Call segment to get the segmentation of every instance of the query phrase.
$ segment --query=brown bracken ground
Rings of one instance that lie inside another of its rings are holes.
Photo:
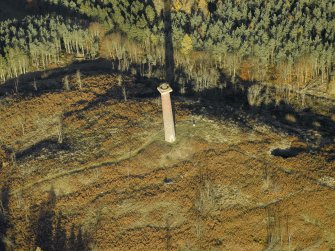
[[[159,94],[153,87],[124,78],[129,100],[124,101],[115,76],[106,74],[92,75],[87,73],[82,77],[83,87],[80,91],[71,77],[72,90],[47,92],[24,97],[20,96],[2,99],[0,107],[0,142],[3,146],[1,177],[3,211],[7,220],[5,238],[8,249],[21,250],[34,250],[38,246],[45,250],[238,250],[333,250],[335,246],[335,190],[334,162],[325,154],[315,154],[303,151],[289,159],[271,155],[272,150],[298,147],[306,149],[306,144],[267,125],[250,120],[246,127],[231,120],[210,116],[207,108],[190,99],[172,96],[175,101],[177,141],[172,144],[164,142]],[[145,98],[140,96],[138,90],[145,90],[150,94]],[[195,112],[192,107],[197,107],[199,112]]]

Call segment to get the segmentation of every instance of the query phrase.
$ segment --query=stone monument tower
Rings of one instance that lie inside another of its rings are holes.
[[[157,88],[158,90],[161,94],[162,105],[163,117],[165,136],[165,141],[172,143],[176,140],[175,132],[175,128],[173,114],[171,102],[170,93],[171,92],[173,91],[169,84],[165,83],[163,83]]]

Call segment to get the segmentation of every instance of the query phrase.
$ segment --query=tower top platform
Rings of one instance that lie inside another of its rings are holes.
[[[168,83],[164,83],[160,85],[157,89],[161,94],[164,94],[169,93],[173,91],[169,84]]]

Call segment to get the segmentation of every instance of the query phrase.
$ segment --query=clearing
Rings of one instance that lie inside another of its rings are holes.
[[[325,144],[319,151],[309,151],[309,143],[252,117],[242,111],[233,112],[233,108],[204,104],[195,99],[176,96],[172,93],[176,114],[177,141],[172,144],[164,142],[162,119],[159,94],[156,90],[156,84],[149,81],[141,83],[131,78],[123,77],[128,94],[128,100],[124,102],[121,88],[115,75],[98,72],[83,71],[81,90],[76,84],[75,78],[70,76],[71,91],[62,90],[61,76],[36,81],[38,87],[49,84],[60,87],[47,91],[34,91],[32,83],[24,83],[31,86],[29,94],[3,97],[0,104],[0,142],[7,147],[9,153],[1,171],[2,201],[9,223],[5,228],[8,245],[21,250],[31,250],[39,246],[44,250],[54,248],[58,250],[69,248],[103,250],[332,250],[335,246],[335,208],[334,143]]]

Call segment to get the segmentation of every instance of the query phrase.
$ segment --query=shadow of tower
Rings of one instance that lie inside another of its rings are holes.
[[[174,90],[176,90],[176,87],[174,82],[175,78],[174,73],[175,64],[174,63],[174,50],[173,46],[172,29],[171,8],[171,0],[164,0],[164,11],[163,15],[164,21],[164,25],[165,47],[165,77],[167,82],[171,85]]]

